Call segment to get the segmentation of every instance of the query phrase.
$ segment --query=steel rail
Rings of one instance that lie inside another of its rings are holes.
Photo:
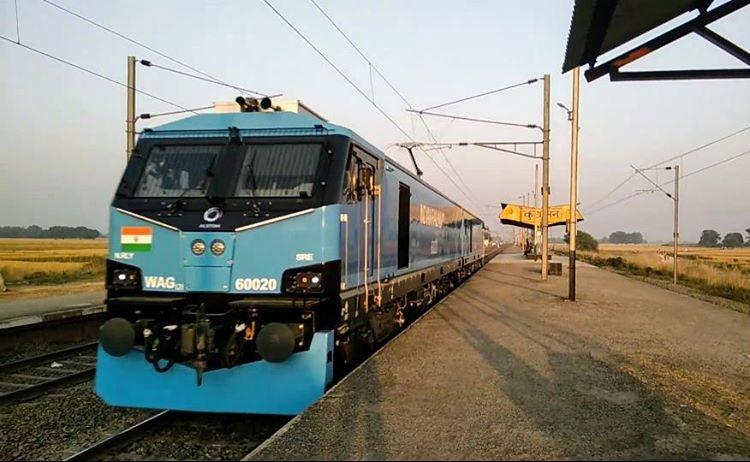
[[[63,376],[57,377],[40,376],[25,374],[11,374],[16,371],[38,366],[50,361],[60,360],[64,361],[64,358],[76,358],[78,354],[95,348],[97,343],[93,342],[77,346],[2,364],[0,364],[0,374],[7,377],[29,380],[41,380],[37,383],[28,383],[5,381],[0,381],[0,385],[9,388],[17,388],[8,392],[0,393],[0,405],[25,400],[39,396],[52,389],[65,385],[72,385],[90,380],[95,376],[95,366],[87,366],[82,369],[78,368]]]
[[[176,411],[164,410],[145,419],[117,433],[95,443],[62,460],[67,461],[81,461],[97,459],[104,455],[108,452],[136,441],[144,437],[143,432],[149,430],[157,424],[162,423],[176,414]]]
[[[92,342],[39,355],[0,364],[0,373],[5,373],[22,368],[29,367],[35,365],[42,364],[46,362],[65,357],[90,350],[96,347],[99,342]]]
[[[24,387],[13,391],[2,394],[0,394],[0,405],[8,404],[13,402],[25,400],[39,396],[50,390],[63,385],[73,385],[90,380],[95,376],[95,368],[92,368],[81,370],[65,376],[44,381],[40,383],[32,385],[18,385]]]

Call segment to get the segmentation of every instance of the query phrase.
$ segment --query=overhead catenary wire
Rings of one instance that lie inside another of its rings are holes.
[[[212,104],[211,106],[206,106],[194,108],[191,108],[187,110],[182,110],[165,112],[157,113],[143,113],[137,116],[136,119],[150,119],[164,116],[168,116],[180,114],[187,112],[191,112],[196,113],[199,111],[209,110],[215,108]]]
[[[210,74],[203,71],[185,62],[168,55],[126,35],[113,29],[103,25],[81,14],[64,7],[50,0],[41,0],[45,3],[57,9],[118,37],[145,49],[174,63],[175,63],[206,77],[229,86],[227,83]],[[268,96],[261,93],[248,91],[248,93],[258,94],[264,96]]]
[[[412,141],[414,140],[386,111],[367,95],[367,93],[361,88],[344,72],[304,34],[267,0],[262,1],[306,43],[353,88],[364,98],[402,134]],[[445,170],[433,159],[429,156],[427,156],[431,161],[449,180],[450,182],[472,202],[475,202],[471,198]]]
[[[127,84],[77,64],[25,44],[17,42],[5,36],[0,35],[0,39],[53,60],[63,64],[112,83],[125,88],[129,88]],[[164,103],[188,112],[198,113],[188,108],[148,92],[135,88],[134,90],[138,93]]]
[[[385,83],[393,90],[396,95],[409,106],[411,107],[411,105],[406,98],[374,64],[348,36],[315,0],[310,0],[311,2],[319,11],[331,24],[359,54]]]
[[[423,111],[408,109],[407,112],[412,112],[420,115],[425,115],[455,120],[459,120],[483,123],[507,126],[526,128],[532,128],[541,129],[541,127],[535,124],[527,124],[511,122],[500,121],[488,119],[469,117]]]
[[[475,203],[481,202],[474,194],[469,186],[465,182],[453,163],[452,163],[442,147],[438,147],[437,150],[451,169],[455,174],[459,181],[464,187],[466,191],[467,197],[471,196],[470,200]],[[432,130],[422,116],[423,115],[419,115],[420,120],[424,126],[426,131],[434,142],[437,143],[438,141]],[[435,162],[423,147],[419,145],[419,148],[434,164]]]
[[[386,84],[410,109],[415,110],[410,102],[369,58],[353,41],[323,8],[314,0],[310,0],[315,7],[339,33],[356,51],[368,65],[370,76],[370,80],[372,99],[374,103],[374,89],[372,79],[372,74],[373,70]],[[458,190],[476,205],[477,199],[456,168],[442,149],[438,149],[446,163],[454,173],[463,187]],[[433,141],[437,142],[437,139],[426,121],[420,116],[420,120]],[[421,147],[420,148],[430,160],[431,162],[436,163]]]
[[[363,97],[369,102],[395,127],[403,134],[408,137],[410,137],[408,133],[377,104],[368,96],[366,92],[353,82],[349,76],[345,73],[334,63],[314,44],[293,24],[278,10],[267,0],[263,0],[266,5],[301,38],[343,78]]]
[[[645,168],[647,169],[659,166],[677,159],[681,160],[685,157],[689,155],[716,144],[720,142],[750,130],[750,125],[743,128],[702,145],[687,151],[664,160]]]
[[[709,147],[750,130],[750,125],[728,134],[723,136],[722,136],[709,142],[656,163],[648,167],[645,167],[644,170],[656,167],[677,159],[681,161],[687,156]],[[623,186],[636,176],[636,172],[633,172],[624,180],[599,199],[595,201],[587,207],[594,207],[610,197]]]
[[[682,179],[702,172],[737,159],[746,155],[750,154],[750,149],[734,156],[717,162],[704,167],[681,176],[680,175],[680,179]],[[671,180],[661,184],[662,186],[668,184],[673,183],[675,180]]]
[[[487,96],[498,93],[525,85],[533,84],[541,79],[537,78],[534,78],[526,81],[514,84],[485,92],[436,105],[425,108],[420,110],[420,112],[428,111],[447,106]]]
[[[599,199],[593,202],[589,207],[594,207],[600,203],[604,201],[616,192],[633,178],[637,175],[634,171],[624,180]]]
[[[683,179],[703,172],[710,169],[730,162],[747,155],[750,154],[750,149],[729,158],[717,162],[680,176],[679,179]],[[619,204],[636,197],[647,193],[654,192],[653,188],[636,192],[623,198],[588,212],[588,215],[590,215]],[[674,183],[675,179],[671,179],[657,185],[660,187]]]
[[[490,91],[452,101],[420,110],[416,110],[410,105],[409,112],[417,113],[432,139],[437,142],[436,138],[432,133],[424,119],[423,114],[450,118],[453,120],[461,120],[477,122],[490,123],[501,125],[512,126],[527,128],[542,128],[534,124],[520,124],[508,122],[492,121],[485,119],[472,118],[427,112],[433,109],[450,105],[486,96],[497,93],[524,85],[535,83],[540,78],[534,78],[518,84],[515,84]],[[451,163],[441,148],[437,148],[441,153],[447,162]],[[503,151],[502,148],[497,150]]]
[[[662,192],[668,197],[671,199],[674,199],[673,195],[665,190],[656,182],[643,172],[643,170],[631,165],[631,169],[632,167],[636,173],[640,175],[644,178],[650,183],[658,190]]]
[[[149,60],[140,59],[139,63],[146,67],[150,67],[162,70],[198,80],[207,82],[226,87],[242,92],[255,94],[260,96],[273,97],[280,96],[280,94],[270,95],[253,90],[247,89],[210,78],[203,77],[199,75],[192,74],[162,65],[157,64]]]
[[[542,157],[517,151],[517,145],[531,145],[535,146],[542,143],[540,142],[466,142],[455,142],[451,143],[447,142],[425,143],[400,143],[404,147],[418,147],[424,151],[444,149],[450,149],[453,147],[466,147],[473,146],[500,151],[506,153],[524,157],[536,160],[542,160]],[[510,146],[514,146],[514,149],[504,148],[498,146]],[[426,145],[430,148],[425,148]]]

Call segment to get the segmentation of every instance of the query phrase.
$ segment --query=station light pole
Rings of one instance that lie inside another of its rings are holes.
[[[577,227],[577,206],[578,184],[578,136],[579,128],[578,124],[579,120],[579,78],[580,68],[576,67],[573,71],[572,104],[573,107],[571,113],[571,158],[570,181],[570,186],[569,253],[569,300],[576,301],[576,249]]]

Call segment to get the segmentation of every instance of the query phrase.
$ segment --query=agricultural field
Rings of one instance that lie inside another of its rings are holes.
[[[9,288],[15,286],[56,284],[81,281],[94,281],[103,279],[106,267],[107,239],[24,239],[2,238],[0,242],[0,272]]]
[[[732,248],[711,248],[686,246],[680,248],[678,254],[678,276],[680,284],[697,289],[708,294],[722,297],[750,304],[750,247]],[[598,252],[578,252],[580,259],[601,266],[605,266],[633,274],[665,279],[671,278],[673,261],[672,247],[642,244],[600,244]]]

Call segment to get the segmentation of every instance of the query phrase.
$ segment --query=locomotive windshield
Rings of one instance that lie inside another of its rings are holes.
[[[317,176],[318,168],[322,152],[322,144],[259,144],[248,146],[235,192],[235,197],[308,197],[312,195]]]
[[[147,163],[135,192],[135,197],[202,197],[206,195],[212,174],[211,170],[222,148],[218,146],[157,146],[151,149]]]
[[[143,172],[134,192],[134,197],[163,198],[205,197],[210,194],[212,180],[218,185],[219,180],[229,187],[223,194],[238,198],[254,197],[273,198],[312,198],[319,174],[323,145],[319,143],[277,143],[271,144],[253,144],[242,147],[238,153],[241,157],[240,172],[223,159],[225,147],[218,145],[156,145],[150,150]]]

